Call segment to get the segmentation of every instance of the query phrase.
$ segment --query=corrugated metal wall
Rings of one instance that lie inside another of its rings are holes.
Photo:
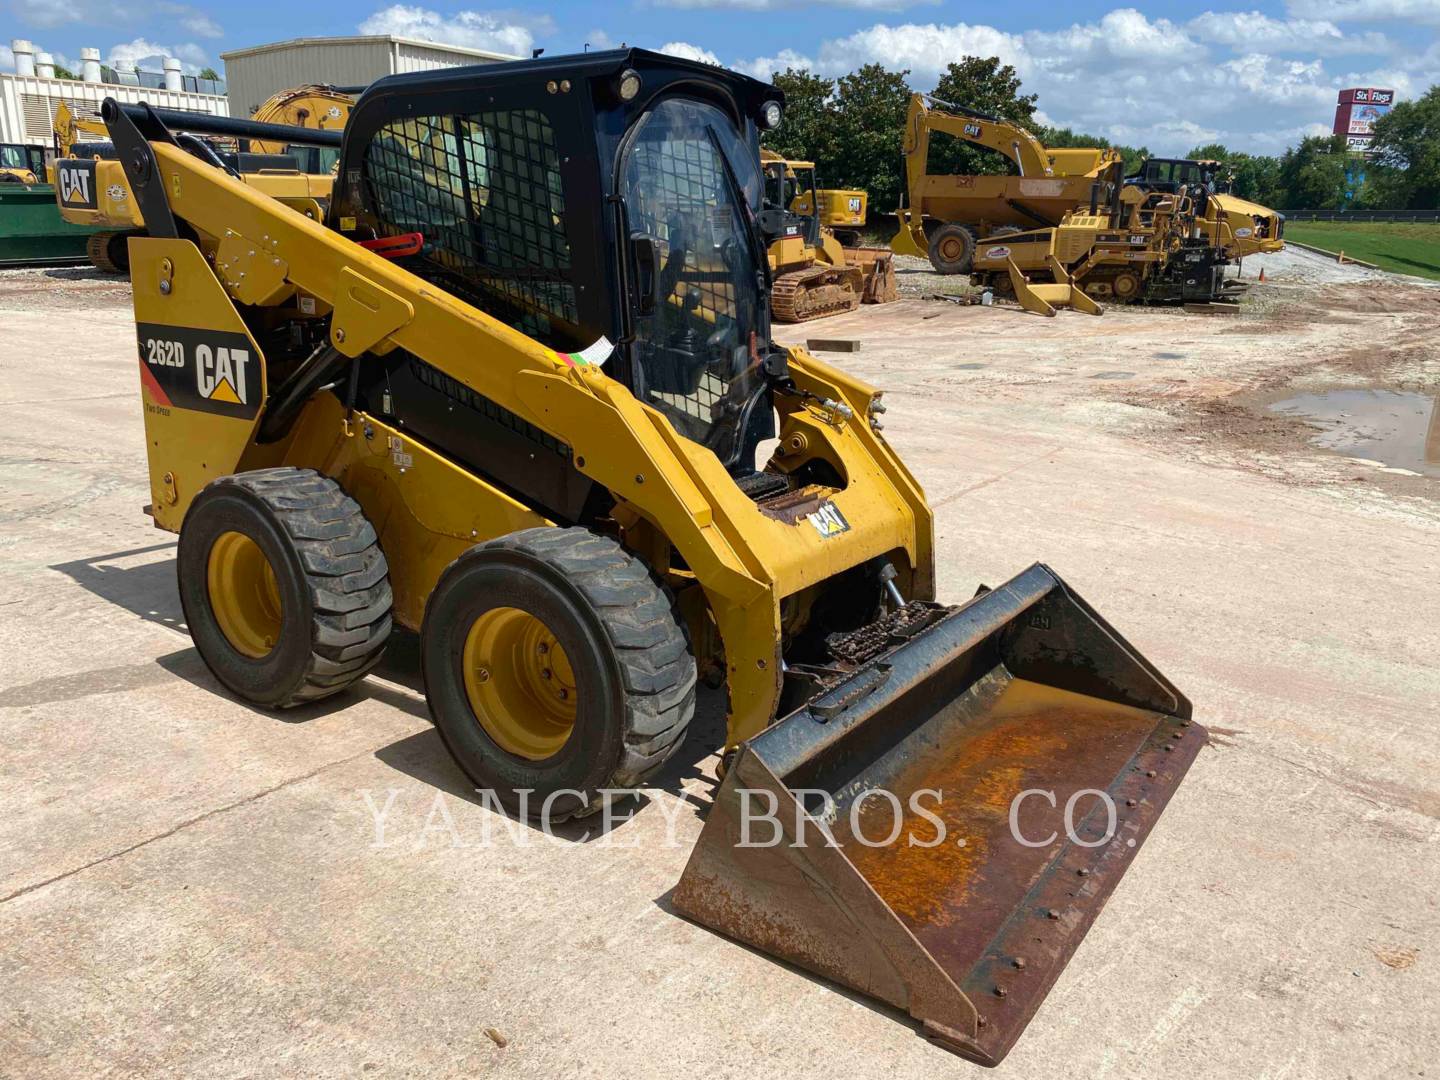
[[[79,113],[96,116],[103,99],[112,96],[124,103],[147,102],[157,107],[224,115],[229,115],[228,99],[222,96],[67,80],[0,74],[0,141],[51,146],[53,138],[53,116],[56,105],[63,100]]]
[[[280,90],[313,83],[347,86],[366,84],[391,72],[389,42],[379,39],[276,47],[225,60],[225,73],[232,115],[247,117],[272,94]]]
[[[489,62],[480,58],[456,53],[440,47],[431,47],[403,41],[393,41],[392,46],[392,72],[412,72],[471,65]]]
[[[484,62],[481,58],[435,46],[375,37],[274,46],[225,59],[225,73],[232,115],[248,116],[273,93],[312,82],[343,86],[364,85],[388,74],[460,66]]]

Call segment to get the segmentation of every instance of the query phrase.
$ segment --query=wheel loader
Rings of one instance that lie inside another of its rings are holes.
[[[330,197],[333,181],[330,175],[339,146],[339,133],[351,99],[327,87],[307,86],[274,94],[256,113],[271,122],[293,119],[301,122],[288,130],[303,128],[328,132],[329,141],[324,145],[256,141],[254,145],[242,134],[248,121],[229,120],[222,142],[207,142],[211,153],[246,182],[319,220]],[[69,223],[100,228],[87,240],[87,255],[92,265],[106,272],[125,274],[128,269],[128,239],[145,231],[145,221],[127,182],[123,167],[111,145],[80,142],[81,133],[105,133],[103,122],[75,114],[64,102],[57,107],[54,125],[56,148],[56,201],[62,218]]]
[[[376,666],[395,624],[416,631],[430,716],[458,767],[517,816],[556,820],[583,815],[658,776],[687,738],[699,680],[724,684],[727,716],[717,787],[672,905],[684,917],[902,1011],[937,1044],[987,1065],[998,1062],[1021,1033],[1174,792],[1204,738],[1187,699],[1051,570],[1038,564],[958,605],[936,601],[933,510],[883,432],[881,391],[772,338],[758,132],[782,122],[783,93],[736,72],[641,50],[626,49],[385,77],[360,96],[344,131],[337,194],[320,222],[266,196],[179,139],[155,109],[106,101],[103,113],[148,226],[131,244],[139,374],[155,525],[178,533],[177,586],[195,648],[223,688],[260,709],[298,707],[352,687]],[[918,844],[883,844],[881,789],[894,795]],[[773,804],[774,844],[749,834],[753,816]]]
[[[765,181],[765,231],[771,238],[767,257],[772,277],[772,315],[777,322],[801,322],[854,310],[862,303],[887,303],[898,299],[891,253],[886,249],[843,244],[826,219],[852,225],[864,222],[866,193],[818,189],[813,162],[785,159],[767,150],[760,151]]]

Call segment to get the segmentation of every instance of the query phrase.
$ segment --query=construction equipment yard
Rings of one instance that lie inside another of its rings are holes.
[[[925,1042],[903,1015],[678,917],[670,902],[711,798],[725,712],[719,691],[702,694],[696,723],[643,802],[543,832],[482,804],[430,725],[414,636],[397,631],[380,669],[335,698],[273,714],[225,694],[190,643],[176,591],[175,538],[152,527],[129,283],[84,268],[0,272],[0,402],[8,433],[0,495],[0,703],[8,749],[0,764],[0,1039],[6,1071],[59,1077],[102,1071],[213,1075],[504,1074],[537,1077],[965,1076],[978,1068]],[[886,390],[886,435],[916,474],[936,515],[938,599],[956,603],[1037,559],[1053,566],[1190,697],[1210,739],[1139,857],[997,1075],[1012,1077],[1423,1077],[1440,1039],[1440,730],[1440,475],[1440,421],[1423,404],[1440,391],[1440,288],[1291,251],[1246,262],[1247,277],[1267,269],[1235,315],[1113,306],[1102,320],[936,301],[922,260],[898,259],[900,302],[776,330],[782,343],[841,338],[859,348],[821,358]],[[1335,391],[1359,392],[1379,414],[1342,414],[1322,431],[1282,402]]]

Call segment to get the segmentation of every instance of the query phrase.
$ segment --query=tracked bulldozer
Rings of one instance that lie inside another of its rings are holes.
[[[855,310],[862,303],[888,303],[898,298],[891,253],[887,249],[843,245],[825,220],[836,220],[854,226],[856,218],[863,224],[865,212],[865,193],[818,190],[813,162],[784,159],[769,150],[760,151],[765,183],[765,209],[761,214],[762,230],[769,240],[768,262],[772,277],[772,315],[777,322],[801,322]]]
[[[881,430],[881,391],[771,337],[758,130],[782,122],[782,93],[725,69],[635,49],[389,76],[366,90],[344,130],[337,194],[320,222],[264,195],[182,139],[156,110],[107,101],[103,111],[149,231],[131,241],[138,362],[155,525],[178,533],[177,580],[187,626],[204,661],[225,689],[260,708],[288,708],[344,691],[376,667],[394,624],[416,630],[430,715],[459,767],[518,816],[573,818],[654,777],[687,737],[700,678],[726,686],[727,719],[714,802],[672,902],[683,916],[904,1011],[939,1045],[991,1065],[1014,1043],[1128,866],[1204,739],[1186,699],[1050,569],[1038,564],[958,605],[936,601],[933,510]],[[879,844],[877,788],[891,791],[924,845]],[[777,844],[746,843],[753,799],[773,805]],[[835,841],[795,846],[816,829]]]

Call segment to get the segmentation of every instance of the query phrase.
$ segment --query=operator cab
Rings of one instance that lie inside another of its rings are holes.
[[[0,181],[31,183],[44,182],[46,175],[45,151],[43,147],[23,144],[4,143],[0,145]]]
[[[329,225],[359,241],[419,235],[415,251],[395,261],[563,355],[581,354],[667,416],[680,433],[710,448],[737,477],[754,469],[755,447],[773,434],[772,383],[785,378],[784,354],[771,348],[765,247],[758,220],[764,200],[757,131],[779,123],[784,94],[765,83],[713,66],[635,48],[392,76],[372,84],[356,103],[347,126]]]
[[[1144,189],[1189,195],[1195,201],[1197,212],[1203,213],[1209,196],[1228,192],[1230,187],[1229,179],[1223,175],[1223,162],[1211,160],[1152,158],[1142,162],[1138,175],[1126,179],[1126,183],[1135,185]]]

